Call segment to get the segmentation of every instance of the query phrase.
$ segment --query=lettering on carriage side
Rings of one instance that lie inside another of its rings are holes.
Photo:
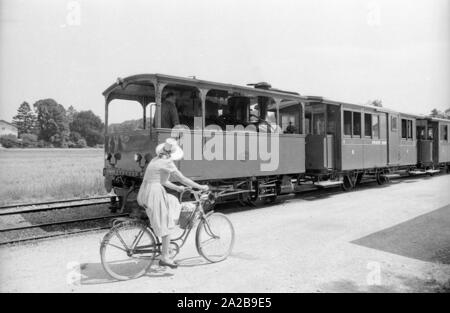
[[[183,298],[185,299],[179,299],[177,305],[178,308],[202,308],[206,311],[210,308],[211,302],[213,300],[199,299],[189,299],[186,297]]]

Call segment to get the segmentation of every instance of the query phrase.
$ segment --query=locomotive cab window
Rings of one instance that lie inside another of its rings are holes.
[[[284,134],[302,134],[302,125],[301,121],[302,111],[302,107],[301,103],[294,101],[281,101],[279,111],[280,117],[281,129]]]
[[[201,129],[202,127],[201,123],[196,122],[196,117],[202,119],[202,106],[198,90],[194,87],[179,85],[167,85],[163,90],[160,116],[161,122],[160,128],[170,129],[180,124],[189,127],[189,129]]]
[[[448,125],[441,125],[440,128],[440,140],[444,141],[448,141]]]
[[[144,103],[143,105],[137,101],[117,99],[115,99],[108,104],[108,133],[119,133],[149,129],[153,122],[156,110],[156,106],[154,102]]]

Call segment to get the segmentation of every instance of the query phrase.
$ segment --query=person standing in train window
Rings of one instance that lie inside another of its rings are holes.
[[[179,124],[179,119],[178,112],[175,102],[176,104],[176,98],[174,92],[170,92],[166,94],[166,95],[161,107],[161,128],[168,128],[170,129],[174,127]]]

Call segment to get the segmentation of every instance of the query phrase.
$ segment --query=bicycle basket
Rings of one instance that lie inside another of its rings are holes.
[[[195,222],[195,218],[194,214],[197,206],[196,203],[192,202],[183,202],[181,208],[181,210],[179,220],[179,224],[180,228],[185,229],[192,227],[194,222]]]

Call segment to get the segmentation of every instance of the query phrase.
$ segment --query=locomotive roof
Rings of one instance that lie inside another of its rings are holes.
[[[307,101],[307,97],[291,92],[271,88],[267,89],[263,89],[209,81],[192,78],[179,77],[160,74],[140,74],[122,78],[118,78],[116,82],[106,89],[103,94],[106,98],[111,100],[116,98],[123,99],[132,99],[137,97],[154,96],[153,84],[157,82],[203,88],[224,90],[233,93],[243,92],[257,96],[277,97],[283,99],[288,100]]]

